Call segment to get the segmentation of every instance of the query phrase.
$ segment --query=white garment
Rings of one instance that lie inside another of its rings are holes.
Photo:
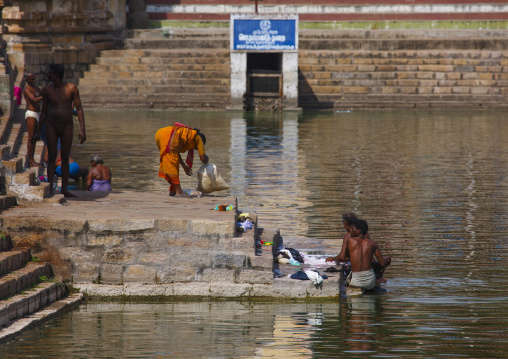
[[[307,271],[305,271],[305,273],[308,277],[315,285],[320,283],[323,282],[323,278],[316,272],[311,270]]]
[[[357,272],[351,272],[352,277],[350,283],[349,283],[351,287],[357,287],[369,290],[373,288],[374,288],[376,278],[373,269]]]
[[[40,115],[40,113],[34,111],[28,110],[27,109],[25,115],[25,119],[26,119],[30,117],[35,118],[38,122]]]

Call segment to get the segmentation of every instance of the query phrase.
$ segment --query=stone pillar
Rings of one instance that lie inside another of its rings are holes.
[[[231,53],[231,109],[235,110],[239,110],[243,109],[244,103],[244,96],[247,90],[246,88],[247,78],[247,52],[236,53]]]
[[[146,11],[146,6],[143,0],[128,0],[128,10],[127,27],[131,29],[145,29],[149,28],[149,22],[148,15]]]

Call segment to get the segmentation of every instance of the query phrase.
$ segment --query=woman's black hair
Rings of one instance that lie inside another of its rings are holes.
[[[206,145],[206,136],[202,133],[200,132],[199,128],[194,128],[195,131],[197,131],[197,133],[201,138],[204,145]]]

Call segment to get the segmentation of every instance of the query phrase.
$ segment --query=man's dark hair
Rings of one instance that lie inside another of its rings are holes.
[[[366,221],[357,218],[355,219],[351,219],[351,223],[350,225],[355,227],[355,228],[360,230],[364,236],[368,231],[368,225]]]
[[[204,145],[206,145],[206,136],[202,133],[200,132],[199,128],[194,128],[195,131],[197,131],[197,133],[201,138]]]
[[[63,64],[50,64],[49,66],[49,70],[56,74],[60,79],[61,80],[63,80],[64,74],[64,68]]]
[[[342,215],[342,221],[348,225],[349,227],[351,224],[351,222],[349,222],[353,219],[357,219],[356,213],[350,212]]]

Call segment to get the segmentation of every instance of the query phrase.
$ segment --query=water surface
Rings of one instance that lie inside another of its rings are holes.
[[[379,242],[383,253],[395,258],[385,274],[388,279],[385,295],[351,298],[342,303],[314,303],[210,302],[135,304],[90,303],[0,347],[2,358],[26,357],[225,358],[285,357],[290,358],[371,357],[419,357],[502,358],[508,350],[507,251],[508,122],[504,111],[473,112],[330,112],[269,114],[265,113],[153,111],[103,112],[87,111],[87,139],[85,146],[74,146],[72,155],[81,164],[88,164],[90,154],[100,153],[112,169],[114,190],[152,191],[167,195],[168,187],[165,181],[157,177],[158,151],[153,140],[156,130],[178,121],[201,129],[207,137],[206,151],[232,189],[219,194],[237,195],[240,209],[257,212],[260,226],[280,228],[286,245],[319,257],[337,254],[343,233],[340,215],[352,210],[368,221],[370,236]],[[196,178],[182,175],[182,187],[196,188]]]

